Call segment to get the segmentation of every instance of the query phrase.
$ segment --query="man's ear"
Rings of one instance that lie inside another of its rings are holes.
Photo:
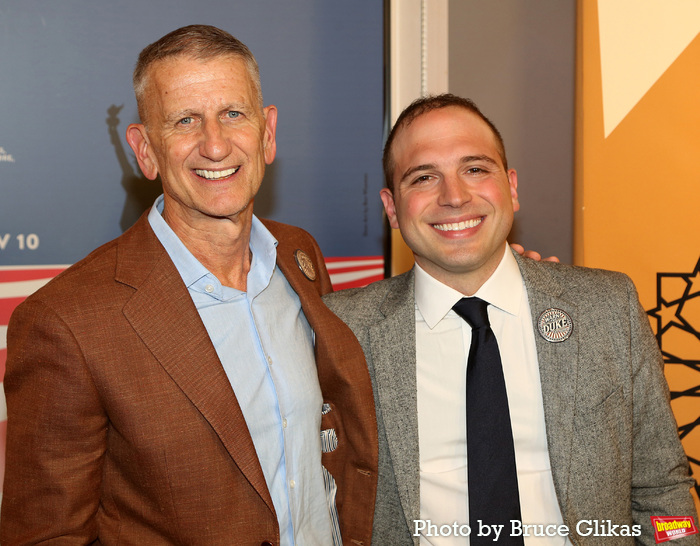
[[[511,198],[513,206],[513,211],[516,212],[520,209],[520,205],[518,200],[517,187],[518,186],[517,179],[517,173],[515,169],[509,169],[507,173],[509,183]]]
[[[394,198],[392,191],[387,188],[383,188],[380,191],[380,196],[382,200],[391,228],[395,229],[399,229],[399,225],[398,223],[395,203]]]
[[[148,138],[144,124],[131,124],[127,127],[126,134],[126,138],[129,145],[133,151],[140,167],[145,177],[151,180],[155,180],[158,175],[158,167],[153,152],[152,147]]]
[[[276,135],[277,109],[273,104],[263,109],[265,117],[265,128],[263,137],[264,153],[265,163],[269,165],[273,162],[276,154]]]

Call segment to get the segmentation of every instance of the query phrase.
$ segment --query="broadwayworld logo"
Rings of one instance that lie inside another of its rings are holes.
[[[657,544],[699,533],[692,516],[682,517],[664,517],[652,516],[651,519],[655,534],[655,540]]]

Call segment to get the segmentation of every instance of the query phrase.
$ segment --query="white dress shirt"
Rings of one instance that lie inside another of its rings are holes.
[[[420,488],[421,520],[430,520],[436,527],[469,524],[468,499],[466,427],[466,365],[471,339],[471,327],[451,309],[464,295],[436,280],[416,265],[415,269],[417,389],[420,463]],[[549,459],[535,338],[526,290],[517,263],[506,245],[503,258],[497,269],[475,295],[490,304],[488,310],[491,326],[497,339],[502,360],[512,426],[523,524],[564,524],[554,488]],[[432,536],[421,535],[421,545],[445,546],[469,544],[468,538],[461,536],[443,536],[433,528]],[[525,546],[562,546],[570,543],[566,538],[557,535],[553,537],[525,536]]]

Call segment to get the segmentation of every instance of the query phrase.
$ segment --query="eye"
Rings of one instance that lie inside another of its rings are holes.
[[[241,116],[241,113],[237,111],[228,111],[226,115],[229,119],[235,119]]]
[[[478,174],[486,172],[483,168],[479,167],[471,167],[467,169],[467,172],[471,174]]]
[[[191,117],[186,117],[178,121],[178,123],[181,125],[189,125],[193,122],[193,118]]]
[[[433,176],[429,175],[421,175],[413,180],[411,184],[419,184],[427,182],[431,180]]]

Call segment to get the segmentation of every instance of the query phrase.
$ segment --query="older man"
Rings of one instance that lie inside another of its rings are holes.
[[[160,177],[164,192],[147,214],[122,236],[91,253],[20,305],[10,321],[5,386],[8,410],[7,466],[0,524],[0,540],[4,545],[59,541],[64,544],[222,544],[327,545],[340,542],[334,508],[340,508],[340,526],[346,543],[369,544],[376,483],[376,428],[370,379],[359,346],[343,323],[325,308],[319,296],[331,289],[318,245],[308,234],[294,227],[256,219],[252,206],[266,167],[275,158],[276,107],[263,107],[257,64],[247,47],[227,33],[213,27],[198,25],[176,30],[144,49],[135,68],[134,86],[142,123],[128,126],[127,138],[146,177]]]
[[[349,325],[362,343],[374,384],[380,443],[379,478],[373,544],[470,545],[493,544],[602,546],[655,543],[651,516],[695,516],[686,461],[676,430],[659,351],[631,281],[622,274],[526,260],[512,254],[505,243],[518,207],[517,173],[509,168],[499,132],[472,102],[449,94],[417,100],[400,115],[385,146],[384,164],[387,187],[380,193],[392,228],[399,229],[415,257],[416,267],[409,273],[359,289],[331,294],[323,299]],[[695,535],[680,539],[678,544],[700,544]]]

